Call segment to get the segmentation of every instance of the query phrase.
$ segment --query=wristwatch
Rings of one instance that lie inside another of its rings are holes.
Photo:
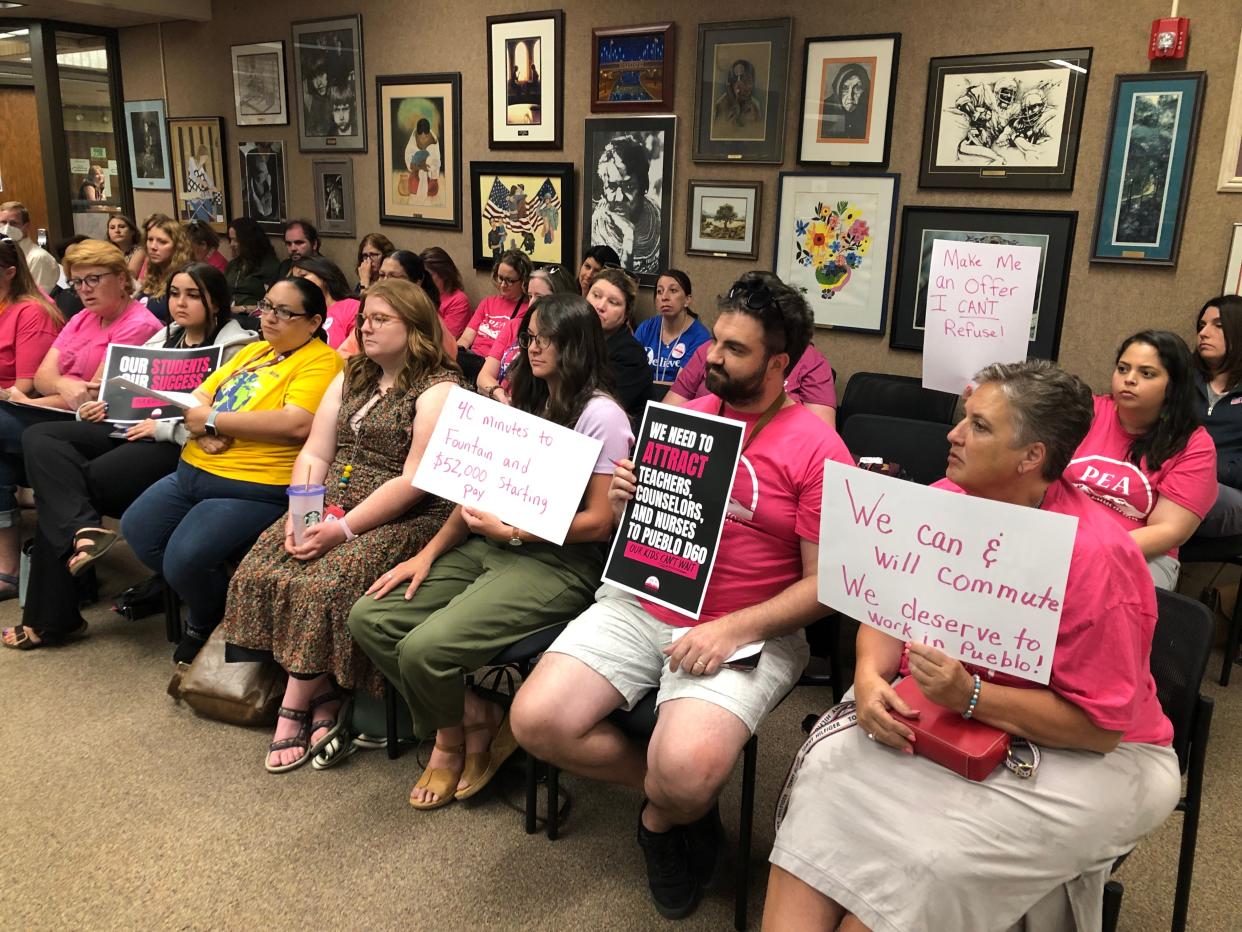
[[[511,534],[509,541],[509,545],[512,547],[518,547],[524,543],[520,538],[518,529],[514,526],[510,526]]]
[[[206,435],[214,437],[218,436],[218,432],[215,424],[218,414],[220,413],[218,409],[213,409],[205,421],[204,428]]]

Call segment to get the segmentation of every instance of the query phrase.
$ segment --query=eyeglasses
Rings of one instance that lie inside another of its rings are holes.
[[[105,273],[90,274],[83,277],[76,277],[68,279],[68,284],[76,291],[80,291],[84,289],[94,290],[106,276],[117,274],[114,272],[107,272]]]
[[[496,282],[503,285],[510,286],[521,283],[522,279],[519,277],[511,278],[499,275],[494,275],[493,277]]]
[[[541,352],[547,349],[552,344],[552,339],[550,335],[536,334],[526,331],[518,334],[517,340],[520,347],[524,349],[529,349],[532,347]]]
[[[733,285],[727,295],[728,300],[740,300],[745,307],[752,311],[762,311],[776,307],[775,297],[769,288],[760,281],[744,282],[739,281]]]
[[[372,261],[383,258],[383,254],[379,252],[363,252],[362,255],[363,258]]]
[[[379,314],[363,314],[361,313],[356,316],[356,323],[360,329],[364,324],[369,323],[373,330],[377,330],[392,322],[396,321],[398,318],[392,316]]]
[[[262,316],[273,316],[278,320],[286,322],[295,318],[305,318],[311,316],[310,314],[294,312],[285,307],[275,305],[266,299],[261,299],[256,306],[256,312]]]
[[[399,280],[409,280],[407,276],[402,272],[388,272],[380,270],[376,275],[377,280],[386,280],[390,279]]]

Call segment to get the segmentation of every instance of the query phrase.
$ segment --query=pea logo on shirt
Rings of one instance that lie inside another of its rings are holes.
[[[1144,520],[1150,515],[1155,503],[1155,494],[1146,476],[1131,463],[1097,455],[1091,455],[1072,460],[1065,475],[1075,486],[1100,503],[1134,520]]]

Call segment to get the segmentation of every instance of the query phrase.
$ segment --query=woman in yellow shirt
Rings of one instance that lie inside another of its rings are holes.
[[[122,531],[138,559],[162,575],[189,607],[185,634],[174,655],[175,662],[190,662],[223,616],[229,578],[228,561],[242,557],[262,531],[286,510],[291,470],[324,392],[343,366],[340,357],[323,342],[324,298],[319,289],[303,279],[286,279],[273,285],[258,306],[263,339],[249,346],[207,378],[193,394],[200,404],[186,411],[184,423],[190,436],[175,473],[154,484],[123,514]]]

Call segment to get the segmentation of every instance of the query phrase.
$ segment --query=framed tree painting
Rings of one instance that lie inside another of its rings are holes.
[[[930,290],[935,282],[929,282],[933,245],[936,240],[1039,247],[1040,253],[1037,293],[1033,308],[1028,358],[1057,359],[1078,212],[908,206],[904,207],[898,264],[894,319],[890,337],[892,348],[922,350]]]
[[[169,148],[166,127],[164,100],[141,100],[124,102],[125,125],[132,187],[137,190],[168,190],[172,188],[169,159]]]
[[[487,17],[487,32],[489,123],[489,149],[536,148],[558,149],[562,148],[564,67],[564,13],[561,9]]]
[[[461,73],[440,73],[415,75],[381,76],[375,80],[379,125],[378,154],[381,222],[461,230]]]
[[[1091,261],[1162,266],[1175,266],[1184,222],[1206,76],[1204,72],[1122,74],[1115,78],[1112,112],[1101,179]]]
[[[1242,295],[1242,223],[1235,223],[1232,228],[1232,237],[1227,260],[1224,284],[1222,290],[1222,294]]]
[[[758,256],[758,232],[760,209],[761,182],[727,182],[690,180],[689,185],[689,205],[686,253],[692,255],[755,260]]]
[[[316,210],[316,224],[321,236],[353,237],[355,233],[356,217],[352,171],[352,162],[347,159],[334,160],[317,160],[312,162],[312,172]]]
[[[671,226],[675,141],[677,117],[590,118],[585,121],[585,147],[583,165],[583,200],[582,251],[593,245],[608,245],[618,253],[622,267],[644,285],[655,286],[660,271],[668,266],[671,253]]]
[[[787,83],[790,53],[791,19],[784,18],[756,21],[699,24],[696,77],[695,138],[692,158],[696,161],[738,161],[779,164],[783,161]]]
[[[931,59],[919,183],[923,187],[995,189],[1072,190],[1092,48],[1082,48]]]
[[[892,120],[901,34],[881,34],[844,37],[807,38],[804,50],[804,70],[798,156],[799,164],[850,163],[855,165],[882,167],[889,162]]]
[[[843,173],[815,173],[781,172],[779,178],[774,272],[785,282],[801,291],[813,309],[816,325],[869,333],[883,333],[886,323],[899,174],[854,175]]]
[[[1234,75],[1234,83],[1232,91],[1218,183],[1218,192],[1242,192],[1242,36],[1239,36],[1239,53]]]
[[[232,66],[236,122],[238,126],[265,125],[287,125],[289,121],[285,60],[285,44],[282,40],[231,46]]]
[[[591,109],[593,113],[643,113],[672,111],[675,80],[675,27],[672,22],[651,25],[592,30],[592,88]]]
[[[505,251],[516,250],[526,253],[536,266],[553,265],[574,269],[576,243],[575,230],[574,163],[480,162],[470,162],[472,201],[473,268],[490,270],[496,258]]]
[[[256,221],[259,227],[268,233],[278,235],[282,233],[282,226],[287,216],[287,194],[284,143],[280,141],[238,143],[243,190],[244,215]]]
[[[217,233],[226,233],[229,205],[226,164],[223,155],[224,121],[221,117],[178,117],[167,120],[176,219],[184,222],[198,220],[209,223]]]
[[[299,151],[345,151],[366,152],[367,144],[361,16],[352,16],[295,22],[292,26],[296,96],[299,119]]]

